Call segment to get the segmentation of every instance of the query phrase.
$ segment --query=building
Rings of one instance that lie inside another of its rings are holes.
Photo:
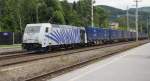
[[[111,28],[114,29],[118,29],[119,27],[119,23],[117,22],[111,22],[110,25]]]

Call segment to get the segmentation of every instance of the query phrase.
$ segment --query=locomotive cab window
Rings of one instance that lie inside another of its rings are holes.
[[[40,26],[28,26],[27,28],[26,26],[25,33],[39,33],[41,28]]]
[[[47,26],[45,32],[48,33],[49,32],[49,28]]]

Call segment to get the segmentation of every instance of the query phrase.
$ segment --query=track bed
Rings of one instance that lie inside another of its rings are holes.
[[[123,44],[114,45],[110,46],[99,47],[85,48],[81,50],[81,49],[66,51],[54,53],[55,55],[51,54],[37,55],[30,56],[30,55],[26,57],[19,57],[21,59],[16,61],[18,61],[22,60],[24,58],[24,60],[27,59],[27,61],[23,61],[15,63],[16,62],[7,64],[2,64],[0,68],[0,81],[23,81],[28,80],[41,76],[66,68],[71,67],[75,65],[81,64],[88,61],[102,57],[126,50],[132,48],[146,43],[150,41],[138,41],[140,42],[135,42]],[[7,59],[4,61],[3,59],[0,63],[5,62],[9,62],[14,60],[16,59],[10,60],[11,59]],[[7,60],[9,60],[9,61],[5,61]],[[29,59],[30,57],[30,61]]]

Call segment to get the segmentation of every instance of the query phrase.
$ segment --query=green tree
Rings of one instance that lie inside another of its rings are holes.
[[[57,0],[0,0],[0,30],[7,31],[22,32],[27,24],[32,23],[44,23],[49,22],[53,24],[64,24],[78,26],[90,26],[91,24],[91,0],[80,0],[77,2],[70,3],[66,0],[61,1]],[[94,22],[95,26],[106,26],[107,20],[107,16],[106,12],[99,7],[95,6],[94,9]]]
[[[98,26],[104,27],[108,27],[108,21],[107,23],[108,19],[107,21],[108,15],[102,8],[97,6],[98,7],[94,7],[94,12],[95,10],[94,16],[94,20],[95,26],[97,26],[100,27]]]
[[[79,17],[82,22],[81,21],[82,26],[90,26],[91,24],[91,0],[79,0],[77,3],[76,10],[79,15]]]
[[[64,24],[65,21],[63,20],[65,20],[63,15],[62,15],[61,11],[56,11],[52,14],[54,15],[53,23],[57,23],[55,24],[59,23]]]
[[[47,17],[50,23],[56,22],[54,23],[58,24],[65,24],[64,12],[63,11],[61,4],[58,0],[44,0],[47,6],[47,10],[48,14],[47,12],[48,16]],[[60,20],[58,20],[59,18]],[[61,18],[62,19],[60,19],[60,18]]]
[[[81,25],[80,22],[79,16],[75,10],[74,11],[73,6],[76,4],[75,1],[73,5],[69,4],[67,0],[64,0],[61,2],[64,13],[65,20],[67,25],[73,25],[80,26]]]

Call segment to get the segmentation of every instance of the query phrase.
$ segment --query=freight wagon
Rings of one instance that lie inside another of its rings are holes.
[[[91,27],[86,27],[85,29],[87,36],[87,42],[91,44],[101,44],[102,43],[110,40],[109,37],[109,31],[110,30],[101,28]]]

